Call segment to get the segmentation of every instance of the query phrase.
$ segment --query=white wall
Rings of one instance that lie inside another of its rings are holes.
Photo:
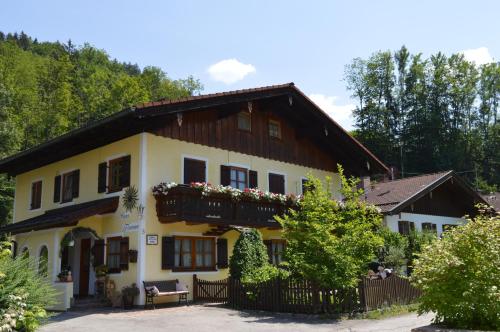
[[[444,224],[448,224],[457,225],[463,224],[467,221],[462,218],[449,217],[429,215],[409,213],[400,213],[402,214],[390,215],[385,215],[384,220],[385,224],[394,232],[398,232],[398,221],[400,220],[407,221],[415,223],[415,229],[421,231],[422,229],[422,223],[432,223],[437,225],[437,230],[438,236],[442,234]]]

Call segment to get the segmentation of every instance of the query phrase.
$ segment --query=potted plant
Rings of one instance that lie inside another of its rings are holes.
[[[62,270],[57,276],[60,282],[67,282],[72,281],[71,275],[71,271],[68,269],[66,268]]]
[[[133,307],[134,302],[134,298],[140,294],[140,290],[139,289],[135,283],[134,283],[130,286],[126,286],[122,288],[122,297],[123,305],[124,309],[129,309]]]
[[[95,268],[95,273],[97,280],[101,281],[105,279],[105,278],[108,273],[108,267],[105,265],[100,265]]]

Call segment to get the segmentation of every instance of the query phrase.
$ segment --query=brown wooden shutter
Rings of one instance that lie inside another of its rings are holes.
[[[105,240],[103,239],[98,239],[94,241],[94,245],[92,248],[92,253],[94,258],[93,261],[93,266],[96,267],[102,265],[104,265],[105,244]]]
[[[231,169],[229,166],[221,165],[221,185],[225,186],[229,186],[231,183],[230,175]]]
[[[74,170],[72,176],[72,198],[78,198],[79,196],[79,192],[80,174],[80,170]]]
[[[35,208],[36,204],[36,183],[32,183],[31,194],[31,201],[30,208],[33,209]]]
[[[272,240],[265,240],[263,241],[266,247],[269,261],[270,264],[274,263],[273,262],[272,243]]]
[[[273,193],[279,193],[283,194],[285,193],[284,176],[282,175],[269,173],[269,191]]]
[[[129,238],[127,237],[122,237],[120,241],[120,269],[123,270],[128,270],[129,256]]]
[[[107,172],[107,163],[105,162],[101,163],[100,163],[98,167],[98,193],[101,193],[106,192],[107,186],[106,182]]]
[[[253,170],[249,170],[248,175],[249,173],[249,188],[258,188],[258,175],[257,171]]]
[[[120,168],[121,166],[120,173],[120,177],[119,181],[121,189],[122,188],[131,186],[130,185],[130,179],[131,159],[131,155],[124,157],[123,158],[120,163]]]
[[[60,202],[61,198],[61,175],[57,175],[54,179],[54,193],[53,202],[56,203]]]
[[[227,239],[226,239],[221,238],[217,239],[217,267],[220,268],[227,268],[228,266],[228,250]]]
[[[162,246],[161,267],[162,269],[166,270],[174,268],[175,260],[175,238],[173,237],[162,237]]]
[[[206,166],[205,161],[197,160],[188,158],[184,158],[184,184],[189,184],[193,182],[206,182],[205,173]]]

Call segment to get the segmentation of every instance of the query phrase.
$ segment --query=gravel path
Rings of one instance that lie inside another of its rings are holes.
[[[264,312],[244,311],[238,311],[216,306],[193,305],[188,307],[176,307],[151,310],[141,310],[123,311],[109,310],[74,312],[62,313],[51,319],[49,323],[43,326],[39,331],[48,332],[78,332],[82,331],[109,332],[113,331],[128,332],[135,332],[146,331],[150,332],[163,331],[179,331],[183,332],[198,331],[293,331],[374,331],[378,332],[393,331],[409,331],[413,328],[430,324],[433,315],[426,315],[419,317],[415,314],[411,314],[380,320],[343,320],[339,321],[313,316],[285,314],[272,314]]]

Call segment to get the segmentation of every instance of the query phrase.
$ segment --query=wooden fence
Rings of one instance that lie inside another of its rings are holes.
[[[420,292],[409,283],[407,279],[393,276],[384,280],[373,280],[365,279],[361,280],[357,288],[345,289],[338,290],[318,287],[310,281],[293,279],[276,279],[261,283],[249,284],[243,284],[238,280],[230,278],[216,281],[209,281],[198,279],[195,274],[193,278],[193,293],[194,301],[214,303],[225,303],[236,309],[263,310],[277,312],[308,313],[351,313],[359,311],[367,311],[394,304],[409,304],[420,296]]]

